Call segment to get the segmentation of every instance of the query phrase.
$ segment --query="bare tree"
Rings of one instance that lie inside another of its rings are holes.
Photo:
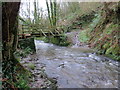
[[[48,3],[48,0],[46,0],[46,2],[48,14],[49,21],[52,28],[56,28],[57,18],[57,4],[56,0],[52,1],[50,0]]]

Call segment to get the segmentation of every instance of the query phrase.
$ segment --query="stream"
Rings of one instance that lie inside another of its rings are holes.
[[[35,40],[36,50],[37,50],[36,55],[32,56],[32,58],[36,58],[37,61],[35,63],[38,68],[42,64],[48,77],[52,78],[57,80],[57,84],[58,88],[118,88],[118,72],[119,74],[118,67],[118,62],[104,56],[95,54],[94,51],[86,46],[76,47],[78,46],[66,47],[62,47],[58,46],[48,43],[44,43],[44,42],[39,40]]]

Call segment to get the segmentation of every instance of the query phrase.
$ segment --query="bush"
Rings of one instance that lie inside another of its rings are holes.
[[[32,52],[35,52],[37,50],[35,48],[34,38],[27,38],[27,39],[23,39],[23,40],[21,40],[18,42],[18,48],[20,48],[20,49],[26,49],[26,51],[29,51],[31,49]],[[27,48],[27,49],[26,49]]]
[[[20,49],[18,50],[14,53],[15,57],[25,57],[29,54],[32,54],[34,52],[31,50],[32,49],[28,47],[24,49]]]

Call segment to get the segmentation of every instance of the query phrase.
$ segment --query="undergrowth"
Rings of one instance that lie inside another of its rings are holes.
[[[17,58],[22,57],[26,57],[28,55],[33,53],[32,49],[28,47],[24,49],[19,49],[14,53],[15,57],[19,57]]]
[[[2,74],[3,72],[2,79],[3,82],[2,83],[2,88],[4,89],[8,88],[6,89],[10,89],[19,88],[19,89],[23,88],[27,90],[29,90],[29,84],[28,86],[29,81],[28,77],[30,76],[30,73],[22,66],[18,60],[14,58],[14,59],[7,61],[8,62],[3,61],[2,64]]]
[[[117,9],[112,9],[114,10],[109,10],[113,12],[112,14],[110,13],[109,15],[105,16],[105,12],[97,12],[99,13],[94,15],[97,16],[93,19],[91,23],[88,27],[88,28],[80,32],[79,36],[79,40],[82,42],[88,43],[90,47],[95,49],[97,50],[99,54],[104,54],[109,57],[115,60],[120,60],[120,53],[119,38],[120,40],[119,33],[119,27],[118,29],[119,23],[117,21],[117,15],[116,17],[117,11]]]
[[[29,90],[30,88],[28,84],[29,84],[29,78],[31,75],[31,73],[21,65],[20,60],[21,62],[21,57],[25,57],[29,54],[31,54],[35,52],[35,49],[34,40],[32,37],[31,39],[27,39],[19,41],[18,46],[18,48],[16,52],[13,52],[15,53],[11,56],[13,56],[10,60],[4,61],[2,63],[2,74],[3,72],[2,79],[2,88],[5,89],[7,88],[8,90],[9,88],[14,90],[16,88],[20,89]],[[31,69],[33,69],[33,66],[31,66]]]
[[[36,49],[35,48],[34,38],[30,38],[28,39],[24,39],[20,41],[19,41],[18,45],[18,49],[17,49],[15,53],[14,51],[14,54],[16,58],[19,57],[26,57],[27,55],[35,53]]]

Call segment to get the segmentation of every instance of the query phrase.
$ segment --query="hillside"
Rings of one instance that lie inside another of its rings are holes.
[[[120,38],[119,35],[119,31],[118,24],[119,26],[118,17],[118,12],[120,7],[117,6],[120,6],[116,3],[104,3],[104,4],[96,15],[96,17],[92,20],[91,24],[87,27],[88,28],[84,30],[80,33],[79,37],[81,42],[87,42],[89,45],[89,47],[94,48],[100,53],[98,54],[104,54],[114,59],[119,60],[120,60],[120,53],[119,38]]]

